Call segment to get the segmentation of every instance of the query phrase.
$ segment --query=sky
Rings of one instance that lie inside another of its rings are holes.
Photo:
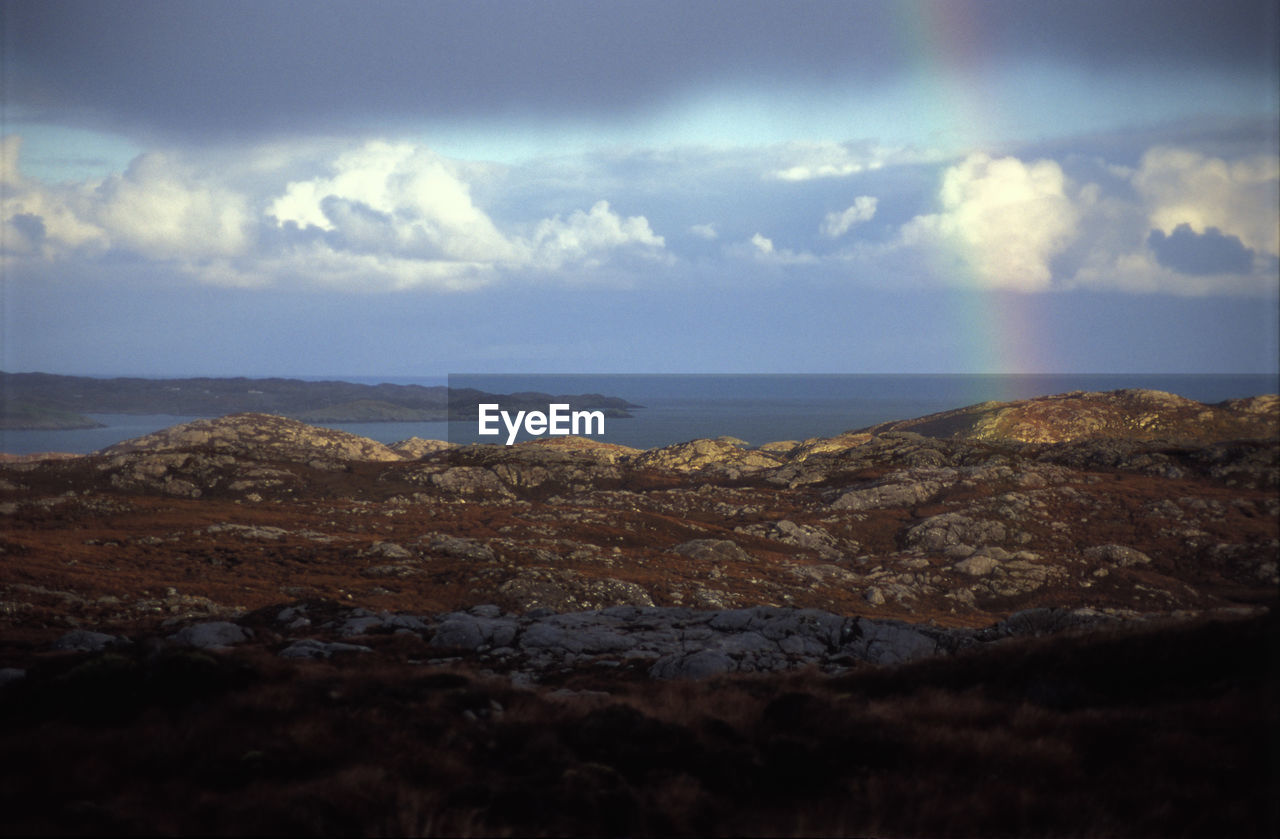
[[[83,2],[2,0],[0,369],[88,375],[430,377],[456,373],[1277,373],[1280,362],[1280,28],[1275,0],[1104,0],[1068,3],[1031,0],[804,0],[312,2]]]

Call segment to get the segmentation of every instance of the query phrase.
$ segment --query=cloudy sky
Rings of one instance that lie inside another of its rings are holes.
[[[1103,0],[1071,3],[1004,0],[573,2],[79,2],[3,0],[3,369],[83,374],[433,376],[456,372],[1276,372],[1280,313],[1280,26],[1274,1]]]

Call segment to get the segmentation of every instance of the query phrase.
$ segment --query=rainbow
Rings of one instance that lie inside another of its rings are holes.
[[[984,16],[992,12],[971,0],[904,0],[893,4],[897,37],[907,53],[917,58],[911,85],[924,95],[911,99],[934,103],[930,117],[933,136],[962,155],[975,152],[992,152],[991,129],[1001,123],[997,99],[986,92],[989,88],[978,72],[985,54],[982,38]],[[1050,360],[1051,350],[1043,340],[1044,309],[1050,302],[1045,295],[988,288],[974,267],[978,262],[970,247],[958,243],[947,252],[937,255],[930,268],[939,276],[956,278],[961,289],[955,292],[954,319],[958,334],[966,335],[963,345],[955,347],[958,358],[945,360],[960,366],[952,372],[1007,374],[1056,372]]]

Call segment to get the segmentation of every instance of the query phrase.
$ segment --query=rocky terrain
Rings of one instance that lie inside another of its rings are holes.
[[[989,402],[919,418],[882,423],[870,431],[908,430],[933,436],[975,440],[1008,440],[1032,443],[1047,443],[1105,439],[1187,441],[1194,444],[1212,440],[1273,437],[1280,433],[1280,398],[1274,394],[1207,405],[1167,392],[1137,389],[1105,393],[1075,392],[1019,402]]]
[[[457,446],[414,438],[391,446],[267,414],[239,414],[183,425],[82,457],[0,463],[0,687],[5,748],[43,767],[32,726],[71,750],[83,768],[56,797],[87,804],[61,821],[33,805],[32,779],[0,796],[16,832],[208,832],[177,810],[132,798],[128,785],[93,768],[129,737],[162,744],[130,764],[136,780],[177,759],[196,761],[168,781],[226,819],[216,832],[733,833],[920,835],[1200,835],[1211,807],[1235,835],[1268,835],[1276,815],[1263,791],[1274,729],[1274,615],[1280,552],[1280,403],[1274,395],[1207,406],[1157,391],[1114,391],[979,406],[820,439],[751,447],[726,437],[643,451],[571,437],[508,446]],[[961,754],[993,772],[977,811],[940,797],[936,785],[973,784]],[[454,768],[422,768],[391,742],[401,735]],[[368,762],[358,758],[360,737],[388,737]],[[940,808],[926,817],[903,802],[931,795]],[[270,735],[270,720],[289,718],[291,735]],[[307,811],[319,799],[347,801],[345,808]],[[359,720],[340,735],[339,706]],[[1117,791],[1117,779],[1133,770],[1137,788]],[[221,754],[205,766],[194,743]],[[222,745],[218,731],[245,730]]]

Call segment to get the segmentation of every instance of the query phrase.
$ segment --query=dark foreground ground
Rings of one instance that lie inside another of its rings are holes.
[[[568,672],[528,690],[472,670],[404,662],[389,654],[291,663],[254,648],[225,653],[173,648],[48,656],[0,692],[0,832],[18,834],[601,835],[1146,836],[1277,836],[1277,619],[1268,615],[1105,630],[1082,636],[1011,640],[968,654],[829,677],[800,673],[667,682],[622,673]]]

